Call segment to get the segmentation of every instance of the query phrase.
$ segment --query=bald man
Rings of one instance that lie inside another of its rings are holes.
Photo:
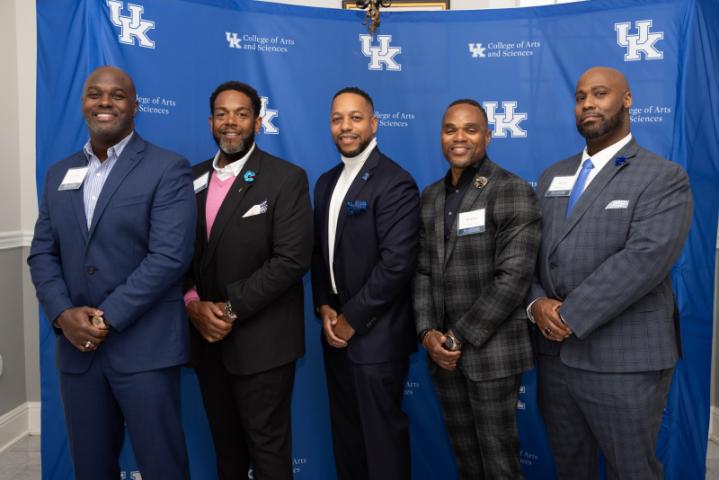
[[[640,147],[630,133],[629,109],[633,100],[627,80],[618,70],[596,66],[583,74],[576,85],[575,110],[577,129],[587,142],[584,151],[548,168],[541,176],[537,190],[543,215],[542,240],[536,276],[528,298],[528,315],[536,326],[538,361],[538,399],[548,432],[559,479],[594,479],[599,477],[598,460],[600,450],[605,455],[608,478],[631,479],[662,479],[664,470],[655,453],[656,441],[676,359],[681,355],[678,316],[669,275],[687,236],[693,211],[687,174],[681,167]]]
[[[119,458],[126,425],[143,479],[189,479],[186,449],[180,419],[180,366],[188,361],[189,333],[180,283],[193,255],[196,212],[190,165],[183,157],[145,142],[133,128],[138,106],[134,83],[126,73],[114,67],[100,67],[87,78],[82,95],[82,110],[90,137],[82,150],[49,167],[28,261],[40,303],[56,334],[56,355],[70,448],[76,480],[120,479]]]

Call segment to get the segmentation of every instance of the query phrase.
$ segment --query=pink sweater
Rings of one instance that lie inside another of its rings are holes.
[[[235,181],[236,177],[231,177],[221,181],[217,176],[217,173],[213,171],[210,177],[205,208],[206,226],[206,231],[207,239],[209,240],[211,230],[219,210],[230,189]],[[200,297],[195,287],[191,287],[184,295],[185,306],[192,301],[199,301]]]

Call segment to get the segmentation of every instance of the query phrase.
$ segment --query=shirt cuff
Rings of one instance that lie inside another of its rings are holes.
[[[565,321],[564,317],[563,317],[560,309],[558,309],[557,313],[562,323],[566,326],[568,326],[567,322]]]
[[[541,298],[536,298],[527,306],[526,310],[527,316],[529,320],[532,324],[536,324],[536,323],[531,312],[531,308],[535,302],[539,300]]]
[[[184,295],[184,303],[186,307],[190,302],[195,301],[200,301],[200,298],[198,293],[195,287],[191,287]]]

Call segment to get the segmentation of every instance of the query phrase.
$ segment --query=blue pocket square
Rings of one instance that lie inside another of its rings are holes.
[[[353,201],[348,201],[346,205],[347,207],[347,213],[351,216],[360,214],[367,210],[368,205],[366,200],[357,200]]]

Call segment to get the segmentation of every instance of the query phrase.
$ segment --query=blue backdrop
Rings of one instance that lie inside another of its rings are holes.
[[[83,81],[94,67],[112,63],[128,71],[136,81],[140,108],[136,126],[146,139],[185,154],[194,164],[210,157],[216,149],[208,129],[208,97],[217,84],[233,78],[255,85],[263,97],[261,147],[306,168],[311,183],[339,160],[329,134],[329,106],[332,93],[347,85],[358,85],[373,94],[380,123],[378,137],[382,150],[412,172],[421,188],[441,176],[447,167],[439,147],[439,123],[447,103],[468,96],[486,104],[494,134],[489,153],[494,160],[532,182],[550,164],[582,149],[583,143],[573,124],[574,83],[586,68],[606,64],[627,73],[635,97],[631,115],[635,137],[644,146],[683,165],[689,171],[696,204],[691,234],[673,275],[682,316],[684,359],[678,364],[660,435],[658,451],[669,479],[703,479],[708,421],[714,251],[719,200],[719,64],[719,4],[710,0],[629,1],[607,0],[514,10],[384,13],[377,38],[369,38],[360,12],[284,6],[244,0],[69,0],[37,0],[38,32],[37,133],[37,179],[40,192],[46,167],[80,148],[88,137],[79,108]],[[307,353],[298,365],[293,404],[294,464],[297,479],[334,479],[327,400],[319,342],[320,326],[311,314],[308,281]],[[414,479],[455,478],[452,455],[422,352],[413,357],[403,402],[410,419]],[[44,479],[72,479],[54,358],[54,335],[44,318],[41,322],[42,417],[42,464]],[[522,443],[521,460],[529,479],[553,478],[554,469],[535,401],[535,375],[525,375],[517,409]],[[212,444],[193,372],[183,371],[183,411],[193,479],[215,479]],[[126,478],[140,479],[128,444],[121,460]]]

